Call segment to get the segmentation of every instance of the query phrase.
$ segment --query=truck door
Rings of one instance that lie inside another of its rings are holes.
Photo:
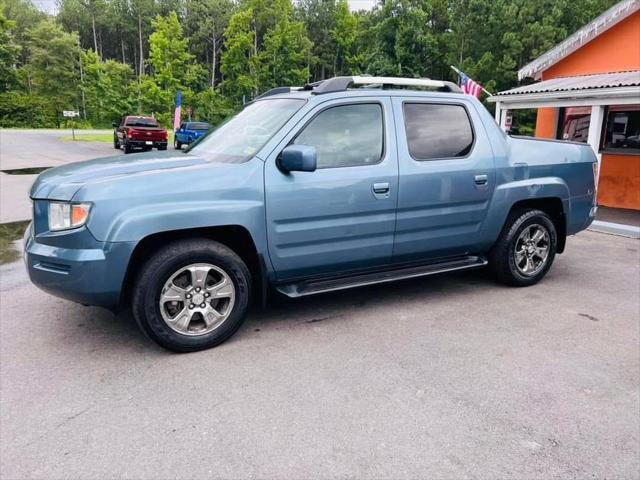
[[[455,101],[413,97],[393,99],[393,107],[396,120],[399,164],[399,189],[397,223],[394,250],[394,261],[409,261],[471,253],[486,216],[495,185],[494,155],[480,118],[473,103],[461,96],[460,100]]]
[[[389,98],[380,96],[326,101],[316,107],[287,135],[265,162],[265,187],[268,245],[269,254],[278,279],[333,273],[370,267],[391,262],[398,190],[398,165],[391,103]],[[283,148],[292,143],[314,146],[317,152],[317,170],[313,172],[294,172],[284,173],[276,166],[276,160]]]

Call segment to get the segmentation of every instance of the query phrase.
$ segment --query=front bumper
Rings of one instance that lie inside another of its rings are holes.
[[[31,225],[24,234],[24,260],[31,281],[41,289],[53,295],[86,305],[100,306],[116,311],[120,306],[121,292],[128,265],[134,246],[133,242],[123,242],[113,243],[93,241],[89,248],[64,248],[58,245],[62,242],[56,241],[57,245],[45,244],[34,235]],[[84,232],[74,232],[70,235],[84,234],[91,235],[83,227]]]

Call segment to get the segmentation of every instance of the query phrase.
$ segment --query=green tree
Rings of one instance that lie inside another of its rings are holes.
[[[17,77],[17,72],[16,67],[19,57],[20,47],[14,42],[13,31],[15,26],[15,22],[9,20],[5,17],[2,4],[0,4],[0,93],[8,90],[15,85]]]
[[[182,28],[174,11],[165,17],[159,16],[151,22],[154,30],[149,39],[150,43],[150,55],[149,62],[152,67],[153,76],[159,87],[164,90],[175,91],[184,86],[187,73],[187,67],[193,57],[188,52],[187,48],[188,40],[183,38]]]
[[[46,18],[46,15],[33,6],[30,0],[0,0],[1,9],[8,20],[13,23],[12,32],[13,40],[20,48],[20,55],[18,61],[18,65],[23,65],[26,61],[28,53],[26,46],[28,39],[28,32],[39,23]]]
[[[313,81],[318,81],[335,75],[336,54],[337,46],[334,38],[338,33],[336,29],[336,0],[299,0],[294,11],[295,18],[303,22],[306,28],[307,34],[313,45],[312,47],[310,61],[311,77]]]
[[[130,66],[113,60],[102,61],[95,52],[89,50],[82,53],[83,70],[84,74],[82,85],[86,100],[87,118],[94,125],[108,126],[113,121],[133,110],[132,87],[133,72]]]
[[[210,88],[194,95],[189,101],[195,105],[194,110],[194,118],[206,121],[213,125],[217,125],[222,122],[225,118],[233,112],[233,106],[227,97],[221,94],[219,90]]]
[[[28,61],[25,67],[30,92],[40,95],[48,99],[56,112],[61,115],[62,110],[79,108],[80,79],[79,70],[80,48],[77,34],[65,32],[60,25],[52,20],[44,20],[28,31]]]
[[[309,60],[312,43],[305,34],[304,25],[300,22],[292,21],[284,16],[273,29],[268,31],[264,39],[264,48],[259,57],[260,66],[259,83],[260,92],[277,86],[288,85],[301,85],[309,81]]]
[[[182,28],[175,12],[171,12],[166,17],[158,16],[151,22],[154,30],[149,39],[150,48],[149,59],[152,75],[144,75],[139,78],[138,93],[141,113],[156,113],[163,123],[168,123],[173,109],[173,100],[177,91],[182,90],[186,92],[189,80],[197,84],[203,72],[202,67],[192,65],[193,56],[187,52],[187,40],[183,37]]]
[[[185,0],[186,13],[184,22],[185,34],[189,39],[189,50],[195,57],[208,71],[209,85],[214,88],[220,79],[220,56],[223,46],[223,35],[236,8],[232,0]]]
[[[224,79],[222,86],[223,92],[231,98],[234,103],[239,103],[243,98],[248,99],[255,95],[258,89],[257,69],[258,61],[255,52],[255,33],[252,28],[253,18],[253,9],[239,11],[232,16],[224,35],[226,45],[226,49],[221,58],[221,69]]]
[[[333,27],[330,31],[330,37],[335,46],[335,52],[333,56],[333,71],[334,75],[341,75],[349,73],[357,73],[357,67],[360,61],[356,48],[357,24],[357,17],[350,12],[347,0],[340,0],[336,3],[333,15],[334,20]]]

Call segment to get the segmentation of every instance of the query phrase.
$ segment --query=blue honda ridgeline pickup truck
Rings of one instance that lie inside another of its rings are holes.
[[[252,296],[263,303],[270,290],[295,297],[488,265],[499,282],[520,287],[534,284],[544,277],[557,254],[564,250],[566,237],[587,228],[593,220],[596,158],[589,145],[506,136],[478,100],[462,94],[455,84],[424,79],[338,77],[300,88],[282,87],[265,93],[186,152],[143,153],[70,164],[42,172],[31,189],[34,220],[25,235],[25,259],[31,280],[43,290],[76,302],[117,310],[129,306],[142,331],[162,346],[175,351],[192,351],[215,346],[234,334],[245,319]]]

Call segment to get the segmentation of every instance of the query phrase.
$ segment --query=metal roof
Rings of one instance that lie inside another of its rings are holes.
[[[538,79],[541,77],[542,72],[563,59],[618,23],[640,10],[640,0],[623,0],[618,3],[606,11],[591,22],[580,29],[571,35],[566,39],[525,66],[518,71],[518,80],[528,77]]]
[[[509,96],[531,94],[536,94],[556,92],[565,92],[611,88],[640,86],[640,70],[622,72],[565,77],[556,78],[500,92],[490,97],[496,101]],[[640,95],[640,87],[637,94]]]

